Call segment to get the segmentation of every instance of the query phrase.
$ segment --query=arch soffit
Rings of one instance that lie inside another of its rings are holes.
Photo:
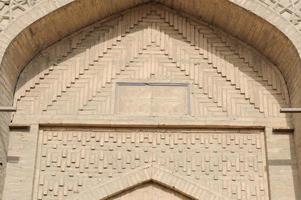
[[[51,1],[43,1],[32,8],[11,24],[0,34],[0,53],[2,81],[1,86],[5,93],[9,93],[2,102],[12,103],[11,99],[13,94],[17,78],[22,69],[38,52],[56,41],[80,28],[125,9],[138,5],[148,1],[138,0],[128,0],[121,2],[116,0],[100,2],[96,0],[55,0]],[[300,59],[301,47],[301,39],[300,34],[296,28],[286,20],[278,14],[255,1],[227,0],[187,0],[184,5],[180,0],[161,0],[159,2],[172,8],[180,10],[202,18],[206,21],[220,27],[229,33],[251,44],[278,65],[288,84],[289,91],[293,96],[296,89],[290,81],[298,81],[296,75],[298,71],[301,71]],[[241,28],[248,23],[249,27],[243,27],[246,29],[256,26],[260,28],[246,32]],[[228,23],[231,19],[240,16],[237,23]],[[223,12],[226,8],[230,12]],[[269,31],[274,34],[266,34]]]
[[[106,199],[113,196],[121,193],[132,188],[143,184],[149,182],[155,182],[162,185],[175,191],[183,194],[194,199],[209,199],[228,200],[227,198],[217,193],[212,191],[207,188],[194,183],[189,181],[184,178],[169,171],[161,168],[157,166],[145,166],[145,167],[135,170],[115,179],[108,182],[97,185],[86,190],[75,196],[71,196],[70,200],[78,200],[83,199],[99,200]]]

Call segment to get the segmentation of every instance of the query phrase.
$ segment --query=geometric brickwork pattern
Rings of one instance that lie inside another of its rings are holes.
[[[295,25],[298,30],[301,31],[301,1],[299,0],[258,0],[268,7],[272,8],[274,10],[285,18],[294,25]]]
[[[44,200],[65,199],[80,199],[91,194],[95,200],[97,195],[102,197],[101,188],[108,193],[105,188],[109,185],[112,189],[121,187],[122,183],[112,184],[117,180],[126,180],[130,187],[132,181],[145,181],[143,176],[133,172],[140,169],[151,166],[159,169],[154,171],[168,171],[153,180],[161,182],[165,185],[176,184],[175,187],[187,194],[194,191],[185,186],[185,180],[182,185],[177,181],[171,181],[168,174],[185,179],[191,184],[201,187],[208,195],[217,194],[229,199],[268,199],[268,192],[266,168],[266,161],[264,135],[262,131],[256,130],[237,130],[175,129],[124,129],[120,128],[108,129],[45,128],[40,130],[39,139],[34,199]]]
[[[146,185],[142,185],[142,187],[135,188],[135,190],[127,192],[123,194],[116,196],[118,197],[108,198],[111,200],[128,200],[137,199],[141,198],[145,200],[154,200],[158,199],[171,200],[188,200],[190,199],[180,194],[175,193],[161,186],[153,184],[144,184]]]
[[[107,22],[95,24],[61,41],[44,51],[27,66],[20,77],[15,97],[15,103],[18,109],[17,115],[109,115],[114,113],[114,83],[120,80],[156,81],[185,82],[190,84],[191,96],[192,115],[198,117],[252,117],[261,118],[265,117],[286,119],[286,115],[279,113],[280,107],[286,107],[290,104],[284,80],[276,67],[254,51],[248,47],[203,23],[196,22],[158,5],[145,5],[137,9],[133,9]]]
[[[295,25],[300,32],[301,28],[301,1],[299,0],[257,0],[267,7],[268,7],[274,10],[285,18],[294,25]],[[0,0],[0,32],[13,20],[17,18],[21,14],[25,11],[33,7],[38,1],[39,0]]]
[[[13,20],[15,19],[26,10],[27,10],[30,8],[35,5],[38,0],[0,0],[0,32]]]
[[[210,199],[223,200],[230,199],[209,189],[189,180],[170,171],[153,165],[149,165],[129,172],[111,181],[91,187],[78,195],[74,195],[67,199],[74,200],[87,199],[92,200],[107,199],[115,195],[117,196],[124,191],[124,193],[128,193],[134,188],[138,188],[143,187],[147,184],[152,184],[154,183],[160,186],[164,186],[168,189],[170,189],[173,194],[181,193],[194,199]],[[154,198],[159,195],[163,195],[167,198],[168,195],[162,191],[157,193],[151,192],[150,198]]]

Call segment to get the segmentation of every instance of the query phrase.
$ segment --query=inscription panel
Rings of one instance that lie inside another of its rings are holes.
[[[117,114],[138,115],[151,115],[158,116],[167,115],[171,116],[176,115],[187,115],[189,112],[189,97],[188,86],[187,84],[155,83],[119,83],[117,87],[118,87],[117,96]]]
[[[231,199],[269,199],[268,194],[264,132],[257,130],[217,130],[195,129],[140,129],[136,128],[120,129],[78,129],[44,128],[39,135],[39,150],[37,162],[35,188],[35,199],[43,200],[66,199],[74,199],[83,192],[96,185],[105,184],[135,170],[148,166],[155,166],[170,171],[173,175],[183,177],[193,183]]]

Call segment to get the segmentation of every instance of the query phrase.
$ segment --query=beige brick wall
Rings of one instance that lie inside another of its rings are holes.
[[[293,132],[289,132],[285,131],[281,132],[274,131],[273,133],[271,129],[267,128],[266,131],[267,142],[268,166],[270,183],[271,195],[271,200],[290,199],[295,199],[297,200],[301,198],[299,188],[300,186],[298,178],[298,171],[294,141],[294,137]]]
[[[298,30],[292,27],[288,22],[271,10],[253,1],[231,1],[232,3],[226,1],[187,1],[184,6],[181,2],[173,1],[161,1],[165,4],[176,9],[187,12],[198,17],[200,16],[210,23],[223,28],[223,29],[255,47],[260,51],[279,67],[288,85],[292,106],[297,107],[301,105],[301,99],[299,90],[301,83],[299,76],[301,67],[299,54],[301,42]],[[42,2],[9,26],[1,34],[1,41],[0,50],[2,59],[1,66],[1,105],[11,105],[13,93],[17,78],[24,65],[40,50],[57,40],[79,28],[117,11],[127,8],[142,2],[138,1],[123,1],[123,4],[110,4],[110,7],[106,2],[100,5],[95,2],[86,0],[71,4],[39,21],[35,20],[72,1],[46,1]],[[265,1],[263,2],[280,12],[289,20],[293,22],[298,13],[298,7],[294,4],[291,5],[284,1],[276,5],[274,1]],[[7,125],[9,121],[9,115],[1,115],[1,133],[3,139],[4,149],[1,157],[5,162],[6,145],[8,138]],[[295,134],[296,150],[300,149],[300,120],[300,115],[294,115],[296,132]],[[294,13],[292,19],[280,10],[286,7]],[[238,21],[242,23],[229,24],[228,21]],[[25,27],[34,22],[30,29],[25,29]],[[75,21],[70,22],[70,16],[74,16]],[[265,20],[273,24],[276,27],[270,26]],[[0,14],[3,8],[0,4]],[[229,12],[223,12],[226,8]],[[254,12],[257,16],[250,14]],[[111,5],[118,5],[118,8]],[[243,8],[251,11],[247,12]],[[249,23],[249,28],[245,26]],[[257,17],[263,17],[263,20]],[[22,30],[22,34],[18,35]]]
[[[30,126],[32,127],[18,128],[12,129],[10,132],[10,144],[8,147],[8,160],[6,174],[5,191],[4,189],[3,199],[12,199],[32,199],[32,194],[33,180],[35,168],[36,158],[36,147],[38,132],[37,126]]]

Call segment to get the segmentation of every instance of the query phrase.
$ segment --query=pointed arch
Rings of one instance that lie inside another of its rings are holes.
[[[80,31],[45,50],[34,59],[21,74],[15,93],[15,99],[18,110],[14,119],[19,117],[22,121],[25,116],[40,114],[51,115],[55,111],[57,115],[78,113],[80,115],[88,111],[99,98],[103,98],[102,105],[89,114],[110,114],[113,108],[105,105],[112,101],[110,95],[105,94],[111,83],[121,78],[129,80],[133,78],[139,80],[145,80],[149,78],[188,81],[193,83],[192,92],[194,116],[203,117],[218,116],[254,117],[272,117],[284,119],[284,123],[291,118],[279,113],[280,107],[289,107],[289,99],[285,82],[277,67],[252,49],[203,22],[195,20],[191,17],[183,16],[164,6],[155,4],[150,4],[137,7],[122,13],[122,17],[118,16],[114,19],[94,24]],[[28,100],[39,93],[37,98],[33,101],[35,105],[28,106]],[[51,60],[51,63],[43,62],[44,59]],[[254,61],[253,57],[259,58]],[[68,98],[70,94],[72,98]]]
[[[148,182],[155,182],[177,192],[181,193],[186,196],[195,199],[209,199],[224,200],[228,200],[227,198],[217,193],[212,191],[205,187],[201,186],[186,179],[178,175],[175,175],[170,171],[161,168],[157,166],[148,166],[133,171],[120,177],[105,183],[97,185],[94,187],[88,189],[75,196],[71,196],[68,200],[80,200],[84,199],[95,200],[103,200],[125,191]]]
[[[102,4],[97,4],[98,0],[56,0],[54,1],[43,1],[32,9],[27,12],[14,22],[5,30],[0,35],[1,41],[0,58],[1,62],[0,71],[0,90],[2,95],[0,97],[0,105],[12,105],[15,85],[18,77],[23,68],[38,52],[56,41],[82,27],[112,14],[128,8],[145,2],[141,0],[124,0],[123,4],[112,1],[103,1]],[[195,7],[191,14],[198,17],[202,17],[211,23],[224,28],[227,32],[236,36],[254,46],[278,65],[288,84],[293,106],[301,106],[301,94],[299,88],[301,81],[299,75],[301,70],[300,53],[301,49],[300,34],[295,28],[280,16],[255,1],[227,0],[215,0],[210,1],[200,0],[187,0],[190,6]],[[0,131],[1,135],[1,146],[5,149],[1,149],[1,162],[5,163],[5,157],[8,138],[8,134],[9,114],[0,113],[1,123]],[[175,9],[189,13],[189,6],[185,6],[179,1],[171,1],[167,0],[161,2]],[[224,26],[226,20],[230,21],[238,16],[242,18],[243,23],[230,26]],[[255,26],[259,27],[258,30],[249,32],[244,30],[246,23],[250,27]],[[300,146],[300,134],[296,134],[297,146]],[[296,124],[296,129],[301,131],[300,123]],[[296,122],[301,119],[300,117],[296,116]],[[230,12],[224,12],[225,8]],[[207,10],[212,12],[202,12]],[[201,3],[195,6],[197,2]],[[72,21],[75,23],[66,23]],[[274,34],[265,34],[268,32]]]

